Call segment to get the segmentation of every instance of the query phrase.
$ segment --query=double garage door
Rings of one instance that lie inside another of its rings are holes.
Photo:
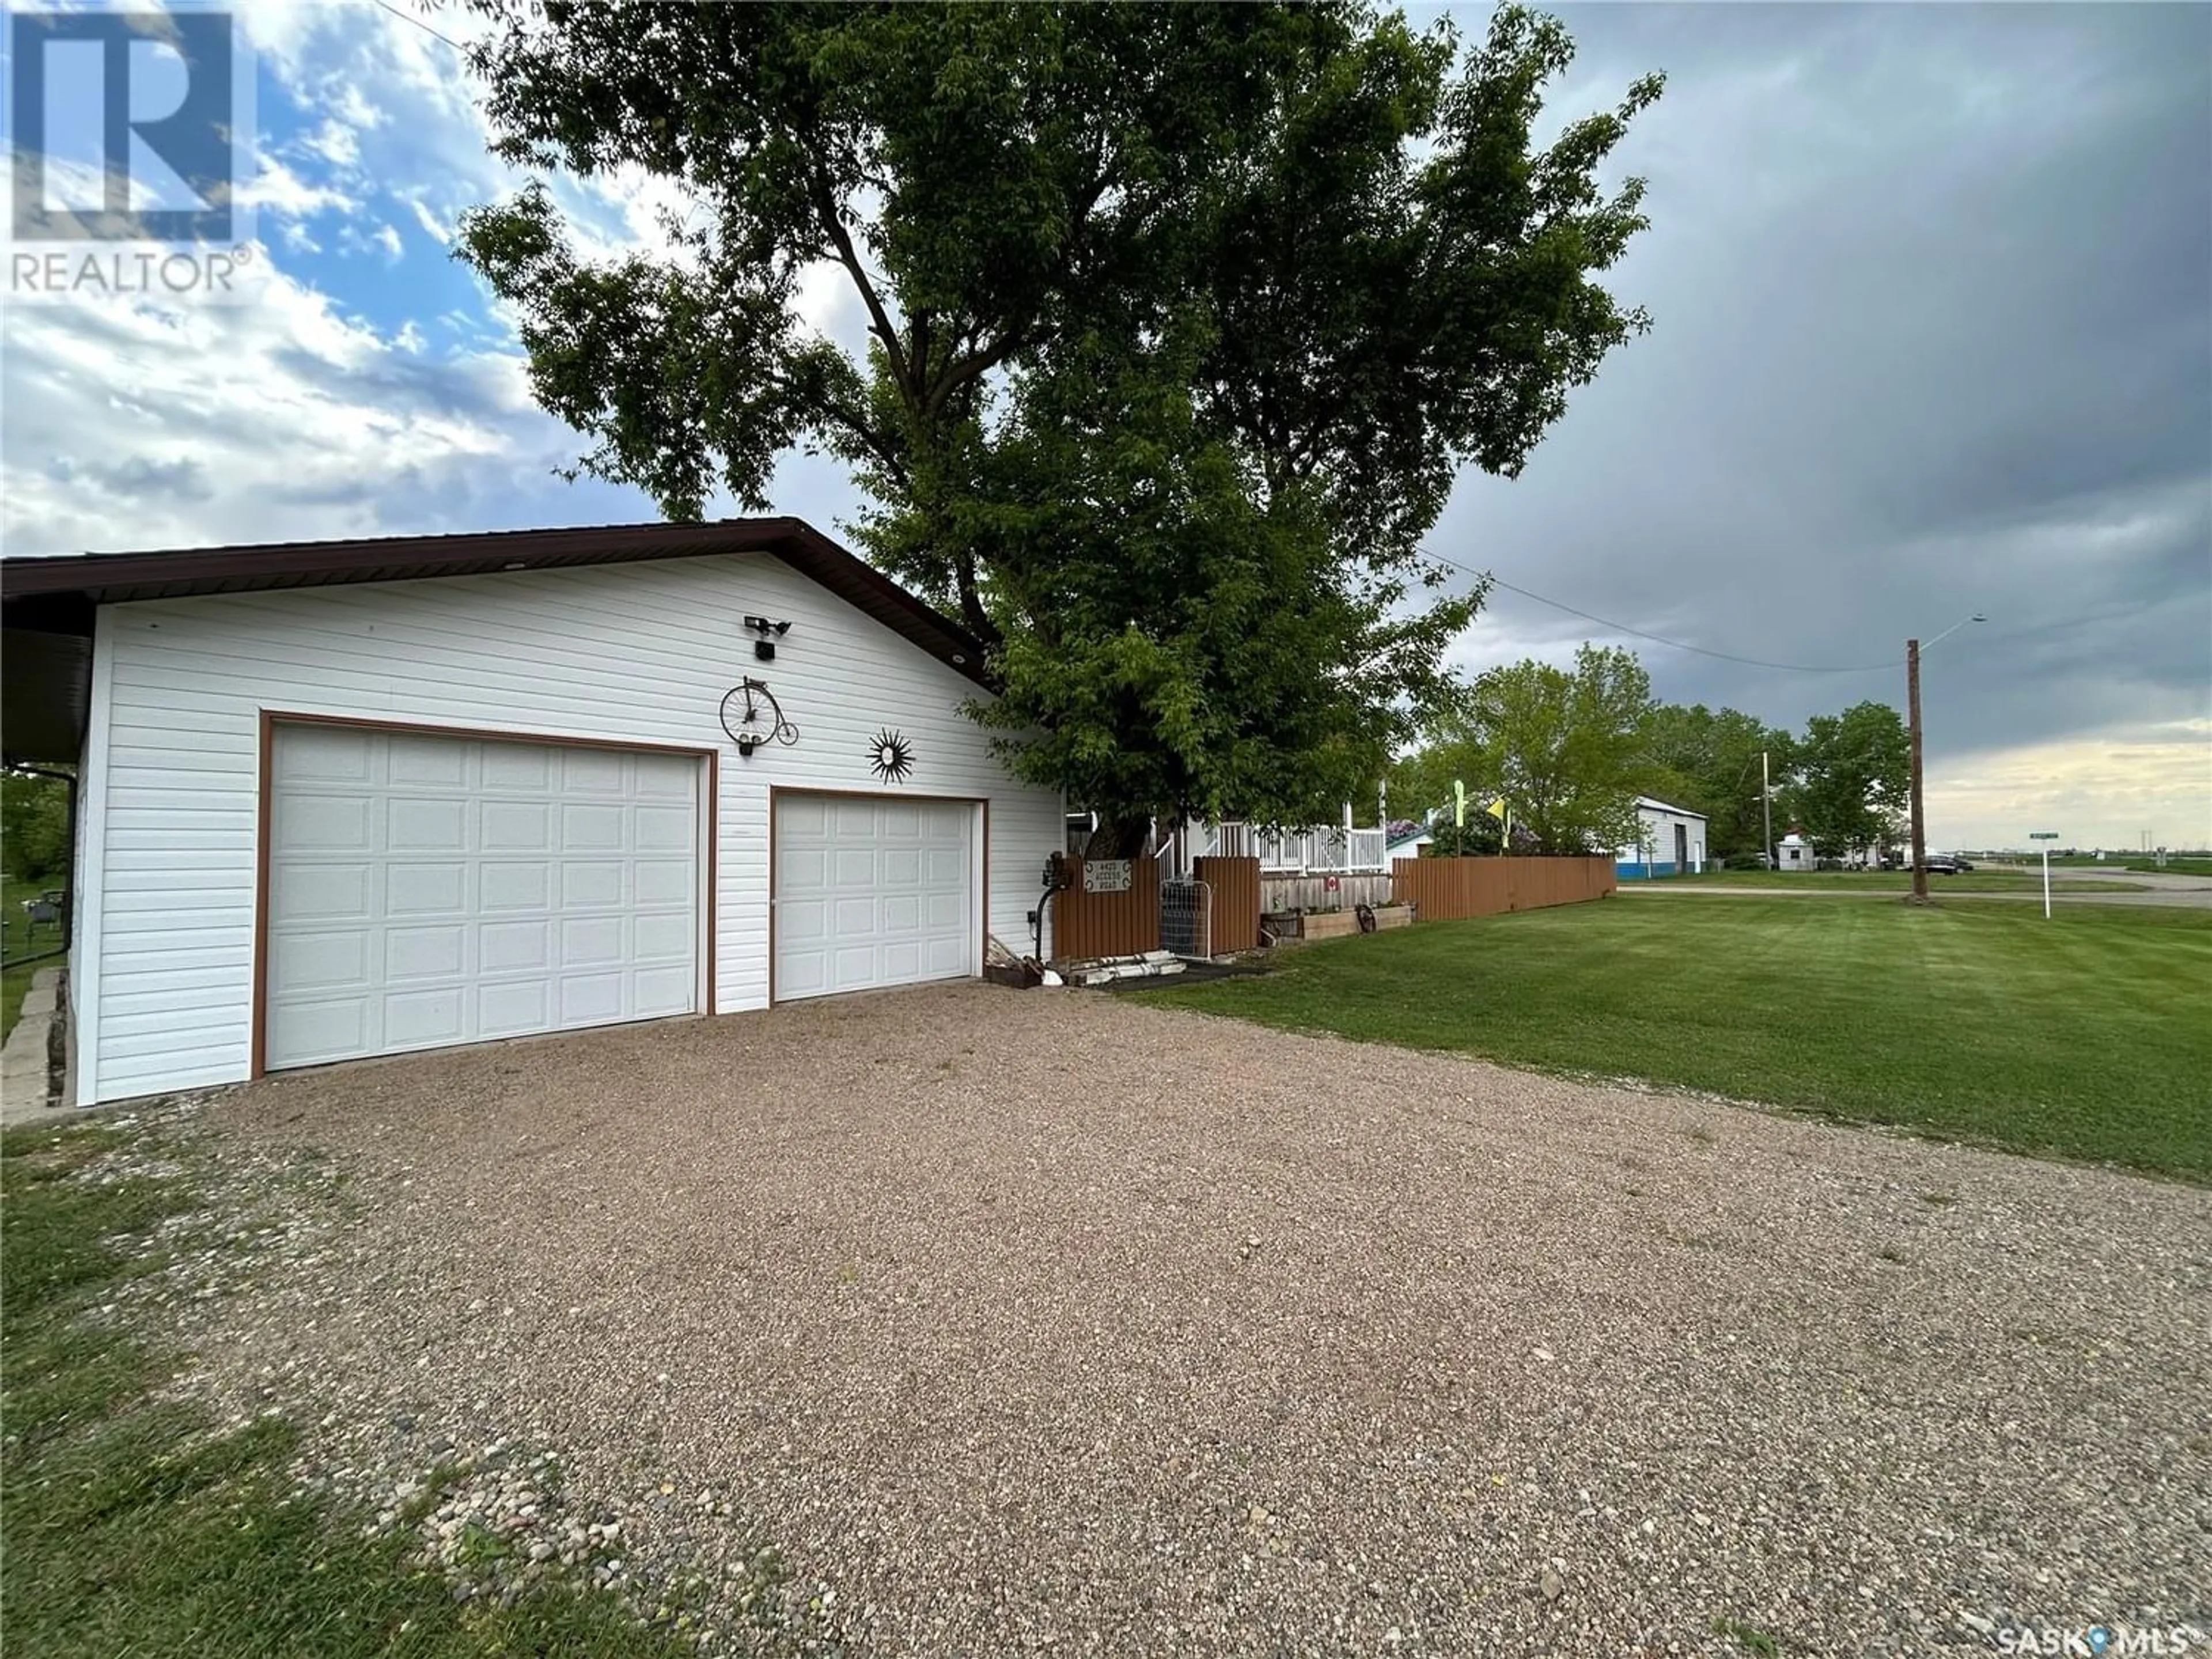
[[[278,724],[273,744],[264,1064],[276,1068],[696,1012],[703,1006],[701,759],[690,755],[452,738],[339,726]]]
[[[263,1064],[272,1069],[687,1013],[704,1007],[707,926],[702,763],[697,756],[280,722],[271,757]],[[774,996],[778,1001],[975,974],[981,970],[977,806],[970,803],[777,793],[772,806]]]

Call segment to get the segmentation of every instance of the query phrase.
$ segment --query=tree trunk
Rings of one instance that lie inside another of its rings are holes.
[[[1134,858],[1146,852],[1152,832],[1152,820],[1146,817],[1127,817],[1119,818],[1103,817],[1085,844],[1083,855],[1087,858],[1105,859]]]

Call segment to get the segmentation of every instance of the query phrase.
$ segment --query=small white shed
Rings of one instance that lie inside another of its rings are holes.
[[[1638,799],[1638,841],[1616,851],[1616,874],[1625,880],[1701,873],[1705,858],[1707,821],[1705,815],[1649,797]]]
[[[1808,872],[1815,869],[1815,855],[1814,848],[1799,830],[1794,828],[1779,842],[1777,850],[1777,866],[1779,870]]]

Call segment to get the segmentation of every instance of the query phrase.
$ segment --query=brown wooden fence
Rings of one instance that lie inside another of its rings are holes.
[[[1125,891],[1087,892],[1084,890],[1084,859],[1066,858],[1070,885],[1051,899],[1052,952],[1054,960],[1066,961],[1098,957],[1135,954],[1161,949],[1160,905],[1158,863],[1151,854],[1141,854],[1130,860],[1130,882]]]
[[[1256,857],[1206,856],[1192,860],[1196,878],[1208,884],[1212,893],[1212,950],[1217,954],[1255,949],[1259,945],[1261,910],[1260,864]]]
[[[1459,920],[1519,910],[1589,901],[1613,894],[1617,884],[1614,860],[1609,857],[1538,857],[1405,858],[1393,860],[1393,892],[1396,902],[1413,903],[1418,921]]]

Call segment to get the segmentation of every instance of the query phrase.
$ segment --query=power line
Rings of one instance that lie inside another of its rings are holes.
[[[1821,674],[1850,674],[1892,671],[1900,665],[1899,660],[1851,665],[1815,665],[1777,662],[1717,651],[1618,623],[1535,592],[1490,573],[1476,570],[1437,553],[1425,556],[1451,568],[1503,587],[1522,597],[1612,630],[1673,648],[1744,665],[1777,671]]]
[[[459,42],[441,32],[419,17],[402,9],[386,0],[371,0],[380,9],[412,25],[457,51],[465,52],[468,49]]]

